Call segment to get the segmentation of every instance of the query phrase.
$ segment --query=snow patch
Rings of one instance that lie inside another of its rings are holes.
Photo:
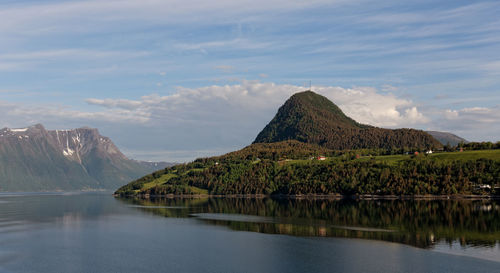
[[[75,151],[70,148],[69,145],[69,136],[67,136],[66,139],[66,149],[63,149],[63,155],[67,156],[71,156]]]
[[[73,150],[68,147],[68,148],[63,150],[63,155],[67,156],[71,156],[74,152],[74,150]]]
[[[20,128],[18,129],[10,129],[10,131],[15,132],[25,132],[29,129],[27,128]]]

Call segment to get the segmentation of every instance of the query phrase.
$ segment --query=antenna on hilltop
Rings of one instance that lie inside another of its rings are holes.
[[[310,79],[309,84],[309,89],[305,90],[308,91],[312,91],[312,82]],[[307,82],[304,82],[303,84],[304,88],[307,88]]]

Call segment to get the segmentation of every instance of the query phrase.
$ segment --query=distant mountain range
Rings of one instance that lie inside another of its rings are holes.
[[[454,134],[446,132],[434,131],[425,131],[439,141],[444,145],[448,144],[452,146],[456,146],[460,143],[467,143],[469,142],[465,139],[460,137]]]
[[[115,189],[124,184],[145,174],[173,165],[165,162],[144,162],[132,160],[123,155],[110,139],[99,134],[98,129],[88,128],[81,128],[70,130],[46,130],[40,123],[27,128],[17,129],[4,128],[0,130],[0,191],[46,191],[69,190],[98,190]]]
[[[339,107],[325,97],[310,91],[293,94],[279,109],[276,115],[264,129],[257,136],[254,143],[270,143],[288,140],[297,140],[302,142],[321,145],[327,148],[341,150],[367,148],[437,148],[442,147],[441,143],[429,134],[423,131],[414,129],[385,129],[359,123],[344,114]]]

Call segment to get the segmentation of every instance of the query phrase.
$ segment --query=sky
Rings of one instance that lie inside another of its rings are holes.
[[[333,101],[348,115],[360,122],[387,128],[412,128],[452,132],[471,141],[499,141],[500,135],[500,1],[453,1],[281,0],[107,0],[65,1],[45,0],[0,0],[0,127],[20,128],[39,123],[50,129],[66,129],[87,126],[98,128],[102,134],[109,137],[128,157],[144,160],[185,162],[204,156],[218,155],[249,145],[290,95],[309,88]]]

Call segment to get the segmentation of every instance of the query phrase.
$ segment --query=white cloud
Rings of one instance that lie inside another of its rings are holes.
[[[20,124],[28,125],[36,123],[44,123],[57,121],[57,123],[82,124],[97,122],[143,123],[149,120],[149,113],[138,111],[131,111],[128,109],[121,109],[117,108],[104,111],[99,111],[95,112],[74,110],[65,106],[57,105],[23,105],[6,102],[0,102],[0,116],[2,116],[7,124],[15,123]],[[127,107],[126,102],[115,102],[116,105]]]
[[[195,123],[216,126],[215,130],[226,130],[230,128],[237,130],[241,127],[250,127],[253,131],[248,133],[256,134],[261,127],[270,120],[279,107],[289,96],[304,89],[303,87],[283,84],[263,83],[256,81],[243,81],[239,84],[222,86],[217,85],[191,89],[179,87],[174,95],[160,96],[155,94],[144,96],[139,100],[111,99],[101,99],[91,98],[86,100],[89,104],[101,106],[114,110],[113,114],[124,114],[126,118],[140,112],[144,118],[137,121],[154,124],[160,121],[174,122],[181,127],[187,124]],[[391,94],[382,94],[373,88],[364,87],[348,89],[339,87],[313,87],[315,91],[327,97],[341,107],[349,116],[362,123],[385,127],[405,127],[427,123],[428,120],[411,101],[398,98]],[[117,109],[124,110],[118,113]]]
[[[225,73],[230,73],[235,71],[237,69],[233,66],[229,65],[218,65],[213,67],[215,68],[213,69],[219,70]]]
[[[90,98],[85,100],[87,103],[93,105],[103,106],[107,108],[119,108],[129,110],[133,110],[138,108],[141,106],[141,102],[137,101],[130,100],[124,99],[96,99]]]
[[[234,39],[228,40],[213,41],[197,43],[183,43],[175,44],[174,47],[178,49],[185,50],[195,50],[197,51],[210,49],[215,48],[229,48],[246,49],[251,50],[268,48],[275,45],[273,43],[267,42],[260,42],[247,39],[238,38]]]
[[[18,61],[23,60],[42,60],[58,58],[65,58],[69,57],[78,58],[84,58],[86,59],[91,58],[116,57],[137,57],[144,56],[148,54],[148,52],[142,51],[136,52],[114,51],[105,51],[82,49],[59,49],[57,50],[35,51],[31,51],[27,52],[4,54],[0,55],[0,59],[5,60],[14,60]]]
[[[90,105],[99,106],[107,109],[96,111],[81,111],[58,105],[24,105],[4,103],[5,115],[11,117],[25,117],[41,123],[46,118],[55,118],[92,121],[93,120],[116,122],[130,122],[157,126],[160,122],[169,121],[169,127],[174,123],[179,126],[190,123],[217,125],[213,130],[225,130],[232,125],[236,131],[240,127],[248,127],[248,123],[254,127],[252,133],[256,134],[260,127],[270,120],[279,107],[289,96],[304,89],[303,87],[283,84],[263,83],[256,81],[243,81],[239,84],[222,86],[216,85],[192,89],[179,87],[174,94],[165,96],[154,94],[143,96],[139,100],[119,99],[104,99],[90,98],[85,101]],[[426,123],[428,120],[411,101],[400,99],[391,94],[379,94],[376,89],[368,87],[348,89],[337,87],[313,87],[313,89],[336,103],[350,116],[360,122],[378,126],[390,127],[405,126]]]
[[[7,72],[16,71],[21,71],[27,68],[28,67],[30,67],[34,64],[27,62],[7,62],[3,61],[1,62],[0,63],[0,71],[9,71]]]
[[[347,89],[339,87],[320,87],[316,90],[336,103],[346,114],[359,122],[382,127],[408,127],[421,124],[425,124],[429,121],[418,109],[414,103],[408,100],[399,98],[392,94],[381,94],[377,89],[368,87],[363,87]]]
[[[449,110],[449,109],[444,112],[444,119],[455,127],[461,129],[468,129],[481,128],[487,125],[498,127],[500,119],[500,106],[490,108],[486,107],[475,107],[465,108],[458,110]]]
[[[487,62],[483,64],[479,65],[479,68],[483,70],[489,74],[490,75],[496,76],[500,75],[500,60],[496,60],[498,61]]]
[[[500,106],[498,105],[493,107],[471,107],[453,110],[449,109],[443,110],[438,112],[431,125],[436,129],[446,131],[450,131],[471,141],[500,141],[500,126],[498,125],[500,120]]]

